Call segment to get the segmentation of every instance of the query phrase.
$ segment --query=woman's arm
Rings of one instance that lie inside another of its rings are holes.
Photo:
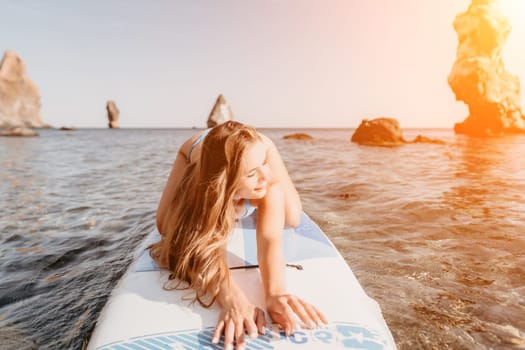
[[[272,179],[281,185],[284,196],[284,202],[285,222],[287,226],[296,227],[299,225],[302,212],[302,204],[298,193],[290,177],[282,159],[273,141],[263,134],[260,134],[267,149],[267,164],[271,171]]]
[[[224,350],[231,350],[235,341],[238,349],[244,349],[246,341],[245,338],[245,331],[252,340],[259,334],[264,334],[264,328],[266,325],[266,320],[263,311],[249,302],[244,293],[230,276],[229,280],[222,281],[217,301],[221,308],[221,312],[212,339],[212,343],[217,344],[224,333]]]
[[[185,169],[188,165],[188,162],[185,156],[182,152],[182,148],[178,152],[171,171],[162,194],[158,207],[157,212],[156,218],[157,228],[160,234],[164,234],[163,227],[164,220],[168,210],[170,204],[174,197],[176,188],[178,184],[181,180],[183,176]]]
[[[157,211],[156,220],[159,233],[163,234],[163,223],[169,207],[175,195],[175,191],[183,176],[186,169],[190,164],[190,160],[188,158],[188,152],[192,145],[202,132],[200,132],[187,139],[180,148],[178,152],[160,200]],[[194,149],[193,153],[197,153],[198,149]],[[197,158],[195,156],[191,158]]]
[[[267,310],[273,321],[277,323],[289,334],[300,325],[304,327],[311,328],[326,322],[324,316],[313,306],[305,302],[301,298],[286,293],[285,272],[285,263],[282,248],[282,238],[284,222],[285,191],[277,182],[269,187],[266,195],[258,205],[257,234],[257,253],[266,301]],[[296,314],[301,321],[297,322]]]

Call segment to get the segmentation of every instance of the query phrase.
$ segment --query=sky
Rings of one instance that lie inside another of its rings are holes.
[[[0,0],[0,54],[9,49],[15,51],[26,64],[28,75],[40,89],[43,120],[53,126],[107,127],[106,101],[114,100],[120,110],[120,127],[203,127],[219,94],[223,94],[230,105],[235,119],[259,127],[356,128],[363,118],[395,117],[403,128],[450,128],[467,117],[468,111],[463,102],[456,102],[447,80],[456,56],[457,38],[452,25],[455,16],[468,8],[470,0],[171,0],[141,1],[137,0],[59,1]],[[525,82],[525,0],[499,0],[513,27],[503,52],[506,68]]]

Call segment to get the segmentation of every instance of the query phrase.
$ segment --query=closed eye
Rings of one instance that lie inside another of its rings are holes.
[[[267,165],[267,158],[265,158],[261,166],[259,166],[250,170],[250,171],[247,175],[247,177],[252,177],[256,175],[256,173],[257,169],[258,169],[263,166]]]

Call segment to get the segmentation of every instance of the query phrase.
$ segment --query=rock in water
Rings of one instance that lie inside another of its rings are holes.
[[[208,128],[210,128],[223,123],[230,120],[234,120],[232,110],[221,93],[217,99],[215,104],[208,118],[207,123]]]
[[[424,143],[441,144],[446,144],[446,142],[438,139],[434,139],[421,135],[417,135],[413,141],[410,142],[415,143]]]
[[[314,139],[311,135],[304,133],[293,133],[295,134],[291,134],[283,136],[283,139],[302,140],[303,141],[314,140]]]
[[[114,101],[110,100],[109,100],[106,107],[108,115],[108,127],[111,128],[119,128],[119,110],[116,105]]]
[[[25,64],[15,52],[11,51],[6,51],[0,64],[0,128],[6,129],[25,128],[43,128],[49,126],[42,121],[40,110],[41,105],[39,90],[31,79],[27,76]]]
[[[459,41],[456,60],[449,75],[448,82],[456,96],[456,100],[464,101],[469,106],[469,116],[461,123],[457,123],[454,128],[456,133],[477,136],[489,136],[525,132],[525,119],[520,106],[520,84],[518,78],[505,70],[502,55],[502,50],[511,28],[508,20],[499,9],[497,0],[473,0],[467,11],[456,16],[454,25]]]
[[[378,146],[395,146],[407,143],[404,138],[398,120],[391,118],[378,118],[371,120],[363,120],[352,136],[351,141],[354,142],[365,145]]]

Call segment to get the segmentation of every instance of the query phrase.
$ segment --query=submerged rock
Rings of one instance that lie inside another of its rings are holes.
[[[208,128],[211,128],[215,126],[223,123],[230,120],[234,120],[233,114],[231,109],[229,105],[221,93],[217,99],[214,106],[211,111],[207,121]]]
[[[315,139],[310,135],[305,133],[295,133],[293,134],[286,135],[282,138],[284,139],[303,140],[311,140]]]
[[[28,131],[19,131],[25,128],[45,128],[50,126],[42,121],[40,110],[41,105],[39,90],[32,80],[27,76],[25,64],[17,54],[13,51],[6,51],[0,63],[0,129],[4,129],[3,134],[11,133],[18,134],[16,133],[28,134]]]
[[[1,128],[0,131],[0,136],[5,136],[28,137],[39,136],[39,134],[32,129],[23,127],[12,127],[8,128]]]
[[[441,144],[446,144],[446,142],[438,139],[434,139],[421,135],[417,135],[415,139],[412,141],[410,142],[415,143],[424,143]]]
[[[106,107],[108,116],[108,127],[111,128],[119,128],[119,110],[116,105],[114,101],[110,100],[109,100]]]
[[[379,146],[395,146],[407,143],[406,142],[402,135],[402,131],[397,120],[392,118],[378,118],[371,120],[363,120],[352,136],[351,141],[364,145]]]
[[[456,100],[462,101],[468,105],[470,115],[461,123],[457,123],[454,128],[456,133],[477,136],[490,136],[525,132],[525,119],[520,106],[520,83],[518,77],[505,70],[502,54],[502,50],[511,28],[510,23],[499,9],[497,0],[473,0],[467,11],[456,16],[453,24],[458,36],[459,41],[456,60],[449,75],[448,82],[456,96]]]

